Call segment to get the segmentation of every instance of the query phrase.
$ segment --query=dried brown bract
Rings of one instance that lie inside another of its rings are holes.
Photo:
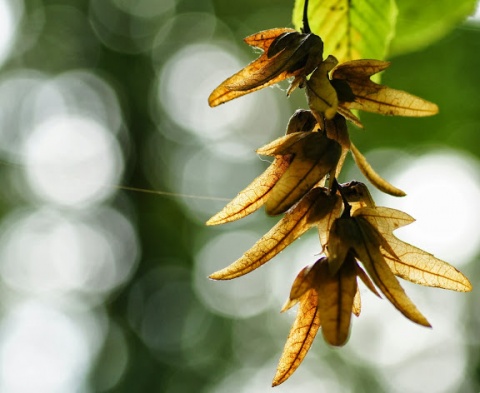
[[[307,34],[300,33],[292,29],[284,28],[276,28],[257,33],[246,38],[245,41],[248,45],[259,48],[264,51],[261,56],[243,69],[220,84],[211,94],[209,98],[209,105],[214,107],[236,98],[282,81],[290,77],[294,77],[289,93],[297,86],[302,84],[305,77],[322,61],[323,51],[323,41],[316,35],[311,33]]]
[[[316,225],[322,228],[329,227],[328,223],[331,222],[331,212],[338,211],[341,207],[341,200],[339,196],[322,187],[318,187],[312,189],[296,206],[286,213],[282,219],[249,250],[240,258],[229,266],[219,271],[212,274],[210,278],[218,280],[226,280],[238,277],[248,273],[266,263],[299,237],[312,227]]]
[[[315,132],[302,132],[289,134],[257,150],[258,154],[273,156],[286,156],[291,157],[291,163],[272,189],[270,195],[265,204],[267,214],[274,215],[282,213],[286,211],[303,197],[308,191],[322,180],[328,174],[335,169],[341,154],[341,146],[335,141],[329,138],[322,132]]]
[[[403,91],[393,89],[376,83],[371,81],[370,77],[386,69],[390,64],[390,62],[375,60],[354,60],[338,65],[331,73],[332,82],[336,84],[339,97],[340,105],[345,111],[355,109],[387,115],[420,117],[433,115],[439,112],[437,105]]]

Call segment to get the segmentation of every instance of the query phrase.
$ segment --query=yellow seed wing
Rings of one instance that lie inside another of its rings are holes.
[[[369,290],[373,293],[380,298],[381,298],[381,296],[374,285],[371,280],[363,269],[357,264],[356,265],[356,269],[357,275],[362,281]]]
[[[333,56],[330,56],[318,66],[306,83],[306,89],[308,104],[313,113],[319,122],[322,123],[324,118],[329,119],[333,119],[337,111],[338,103],[337,93],[331,84],[327,73],[336,65],[337,61]]]
[[[275,28],[267,30],[261,31],[244,38],[244,40],[249,46],[256,47],[265,51],[271,46],[272,42],[276,39],[282,34],[292,32],[296,32],[296,30],[289,28]]]
[[[341,148],[338,143],[325,137],[324,133],[314,132],[304,133],[305,137],[300,140],[284,152],[288,153],[292,153],[294,157],[290,165],[283,175],[273,188],[265,204],[267,214],[272,215],[283,213],[296,203],[313,187],[328,174],[331,170],[335,168],[341,155]]]
[[[286,170],[290,162],[289,157],[278,156],[262,175],[258,177],[248,186],[243,190],[219,212],[209,219],[206,224],[209,225],[218,225],[237,220],[251,214],[263,205],[273,187]]]
[[[340,65],[332,71],[332,79],[337,79],[346,80],[354,96],[353,101],[346,101],[341,103],[343,107],[349,109],[357,109],[387,115],[406,116],[417,117],[430,116],[438,113],[438,106],[428,101],[403,91],[393,89],[383,85],[378,84],[370,80],[371,76],[383,70],[391,63],[377,60],[354,60]]]
[[[396,90],[382,85],[377,85],[375,92],[371,92],[373,82],[367,83],[353,82],[349,84],[355,95],[355,101],[342,103],[345,108],[362,110],[370,112],[393,116],[420,117],[431,116],[438,113],[438,106],[435,104],[421,98],[400,90]]]
[[[386,239],[394,251],[397,257],[394,257],[384,250],[382,252],[385,260],[394,274],[402,278],[418,284],[463,292],[471,291],[472,286],[467,277],[457,269],[451,265],[435,257],[431,254],[402,241],[392,235]]]
[[[315,263],[315,264],[304,267],[299,273],[295,279],[290,291],[289,298],[284,306],[281,311],[282,312],[286,311],[295,305],[308,290],[315,288],[315,279],[317,267],[320,260]]]
[[[318,36],[302,34],[295,32],[284,32],[274,38],[270,37],[262,42],[261,37],[246,38],[248,42],[258,44],[265,49],[263,54],[244,68],[221,83],[210,95],[208,101],[210,106],[214,107],[233,99],[279,82],[287,78],[311,72],[304,68],[310,68],[323,51],[323,44]]]
[[[410,224],[416,220],[410,216],[410,215],[402,211],[395,209],[384,207],[365,207],[355,211],[353,215],[355,217],[361,217],[366,220],[384,236],[389,235],[395,230],[399,228]]]
[[[212,108],[231,100],[256,91],[266,87],[271,86],[284,80],[291,76],[287,71],[280,72],[275,75],[271,70],[268,74],[262,74],[261,67],[265,65],[266,54],[260,61],[255,61],[239,72],[223,82],[211,93],[207,101]]]
[[[378,246],[372,240],[371,229],[366,225],[366,221],[359,221],[359,225],[362,241],[355,248],[355,252],[358,259],[362,262],[373,281],[376,285],[386,297],[401,313],[414,322],[427,327],[431,327],[430,323],[420,312],[406,294],[383,257]]]
[[[356,291],[353,303],[352,312],[356,317],[359,317],[361,313],[361,297],[359,289],[357,284],[357,291]]]
[[[350,150],[355,161],[358,167],[364,176],[377,188],[381,191],[393,196],[406,196],[405,192],[397,188],[381,177],[370,165],[366,159],[355,146],[352,142],[350,145]]]
[[[317,303],[318,297],[315,290],[311,290],[305,294],[301,301],[297,316],[288,336],[284,349],[278,364],[276,373],[271,386],[277,386],[286,381],[292,375],[302,362],[311,346],[320,326],[320,316],[317,310]]]
[[[332,72],[332,79],[341,79],[345,80],[360,79],[369,79],[373,75],[378,73],[384,70],[389,67],[391,63],[387,61],[378,60],[372,59],[358,59],[340,63]]]
[[[293,209],[287,213],[282,219],[249,250],[240,258],[227,267],[210,275],[210,278],[218,280],[229,280],[247,274],[267,262],[280,252],[299,237],[313,225],[309,217],[312,211],[316,211],[316,196],[323,190],[314,189]]]
[[[343,264],[336,274],[332,275],[327,262],[320,264],[317,279],[318,307],[322,320],[322,333],[326,342],[334,346],[342,346],[347,342],[349,334],[351,318],[357,286],[355,264],[354,260],[350,259]]]

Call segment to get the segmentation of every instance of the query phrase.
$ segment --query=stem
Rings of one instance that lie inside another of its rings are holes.
[[[305,0],[303,12],[303,25],[302,32],[306,34],[310,34],[311,32],[311,31],[308,20],[308,6],[309,0]]]

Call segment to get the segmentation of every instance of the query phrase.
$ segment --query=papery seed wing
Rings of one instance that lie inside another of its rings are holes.
[[[343,168],[344,163],[350,149],[342,148],[342,151],[339,159],[334,172],[333,174],[333,170],[329,175],[329,178],[338,178],[340,175]]]
[[[303,109],[298,109],[290,118],[287,126],[286,135],[298,132],[308,132],[313,131],[317,123],[315,118],[311,112]]]
[[[336,65],[337,61],[334,57],[330,56],[321,63],[312,74],[306,83],[306,89],[308,104],[310,108],[319,122],[323,122],[323,118],[329,119],[333,119],[337,111],[338,103],[337,93],[331,84],[327,73]]]
[[[406,196],[405,192],[395,187],[388,182],[375,172],[366,159],[354,145],[355,144],[351,143],[350,150],[355,161],[358,167],[364,176],[377,188],[381,191],[393,196]]]
[[[359,317],[361,313],[361,298],[360,291],[357,284],[357,289],[355,295],[353,303],[352,312],[356,317]]]
[[[364,218],[384,236],[389,235],[395,230],[399,228],[410,224],[416,220],[403,211],[385,207],[365,207],[355,211],[352,216]]]
[[[276,183],[285,172],[290,162],[290,158],[286,156],[278,156],[262,175],[258,177],[247,187],[243,190],[218,213],[209,219],[206,224],[209,225],[217,225],[237,220],[246,216],[252,213],[262,206],[267,198],[271,190]]]
[[[266,212],[269,215],[277,215],[286,211],[296,203],[329,172],[329,168],[324,166],[320,161],[298,160],[294,160],[289,168],[273,188],[265,204]]]
[[[318,225],[318,226],[323,228],[325,231],[329,231],[333,222],[340,214],[343,205],[341,197],[337,194],[332,194],[328,189],[317,187],[313,190],[319,189],[323,192],[318,191],[318,195],[315,204],[309,213],[308,220],[309,223]]]
[[[318,271],[317,278],[318,307],[322,320],[322,333],[326,342],[334,346],[341,346],[345,344],[349,336],[351,316],[354,304],[354,299],[357,289],[356,272],[354,259],[350,258],[343,264],[336,274],[332,275],[327,261],[321,264]]]
[[[291,76],[295,75],[295,71],[300,69],[306,64],[300,64],[306,55],[300,48],[307,38],[299,33],[286,33],[290,39],[287,47],[282,47],[280,51],[275,51],[275,53],[269,54],[270,49],[262,54],[259,58],[248,65],[242,70],[222,83],[230,90],[249,90],[254,89],[267,83],[270,79],[274,78],[283,73]],[[275,40],[272,44],[274,46]]]
[[[342,212],[342,208],[343,204],[341,198],[337,195],[335,195],[336,200],[334,205],[332,209],[320,220],[318,220],[317,224],[319,235],[319,237],[322,248],[326,252],[325,247],[329,238],[331,228],[336,219],[340,216]]]
[[[384,249],[393,256],[397,257],[394,251],[386,239],[378,230],[376,226],[370,224],[366,219],[359,214],[356,218],[356,222],[360,224],[363,227],[368,227],[369,229],[370,243],[378,246]]]
[[[311,56],[318,56],[317,52],[321,53],[323,50],[323,44],[318,36],[310,34],[305,35],[297,32],[286,32],[275,38],[270,44],[269,48],[258,58],[241,70],[221,83],[211,94],[208,101],[210,106],[216,106],[243,95],[274,84],[279,82],[287,78],[303,74]],[[276,45],[277,40],[281,40],[287,37],[287,41],[278,42],[279,48],[271,48]]]
[[[377,207],[375,208],[365,208],[355,212],[355,216],[360,216],[367,221],[379,231],[388,244],[388,248],[382,249],[382,253],[391,270],[395,275],[418,284],[465,292],[471,290],[471,284],[467,278],[453,266],[435,257],[431,254],[400,240],[391,233],[398,228],[412,223],[414,219],[406,213],[398,210],[384,207]]]
[[[339,102],[337,109],[337,112],[341,115],[347,120],[351,122],[356,126],[363,129],[364,127],[359,118],[353,114],[353,112],[349,109],[344,106],[342,102]]]
[[[362,242],[355,247],[356,257],[362,262],[370,276],[376,285],[387,298],[401,313],[414,322],[427,327],[431,327],[430,323],[426,319],[407,296],[387,264],[375,240],[372,243],[372,236],[369,224],[365,225],[367,221],[357,221],[361,229],[362,237]]]
[[[354,80],[361,79],[359,80],[369,79],[373,75],[378,73],[384,70],[390,66],[391,62],[372,59],[359,59],[345,62],[338,65],[332,72],[332,79],[350,80]]]
[[[314,287],[313,283],[314,283],[315,274],[314,270],[312,273],[312,267],[315,265],[311,265],[303,268],[299,273],[295,279],[289,294],[289,298],[282,308],[280,312],[284,312],[288,310],[298,303],[300,299],[306,292]]]
[[[274,28],[267,30],[261,31],[245,38],[244,40],[249,46],[256,47],[265,51],[269,48],[273,41],[275,41],[281,34],[288,33],[292,33],[297,31],[290,28]]]
[[[325,122],[325,132],[328,138],[332,139],[338,142],[342,147],[346,149],[350,149],[350,144],[351,144],[350,140],[347,126],[345,118],[339,114],[336,114],[334,118],[330,120],[327,119]]]
[[[277,368],[275,376],[272,383],[272,387],[279,385],[288,379],[300,365],[310,348],[320,326],[320,316],[317,310],[317,301],[318,297],[315,290],[311,290],[305,294],[300,303],[300,307],[295,321],[291,329]]]
[[[372,281],[370,279],[364,270],[356,263],[356,271],[357,275],[369,290],[373,293],[380,298],[381,298],[381,296],[378,292]]]
[[[392,231],[402,226],[407,225],[414,221],[412,217],[405,213],[399,210],[382,207],[367,207],[356,210],[353,214],[359,223],[365,221],[367,226],[370,228],[371,239],[372,243],[375,239],[376,244],[380,246],[392,256],[396,258],[398,257],[393,249],[390,245],[388,239],[391,235]]]
[[[350,84],[356,96],[355,101],[343,103],[343,106],[349,109],[355,109],[392,116],[420,117],[431,116],[438,113],[438,106],[435,104],[423,99],[410,94],[406,92],[389,88],[381,85],[376,89],[375,93],[370,93],[371,86],[355,82]]]
[[[316,199],[309,210],[307,217],[307,224],[314,225],[314,224],[327,226],[329,227],[333,221],[331,218],[332,212],[337,210],[341,210],[342,202],[340,197],[335,194],[330,194],[330,192],[323,188],[317,187],[310,191],[305,198],[309,198]],[[306,291],[314,286],[315,279],[318,268],[325,258],[320,258],[314,265],[304,268],[297,276],[291,289],[289,299],[283,307],[282,311],[289,309],[298,302],[298,300]]]
[[[270,156],[285,155],[297,153],[300,150],[294,146],[304,139],[313,137],[310,135],[317,135],[317,133],[304,132],[300,131],[301,132],[292,132],[269,143],[256,150],[257,154]]]
[[[240,258],[227,267],[210,275],[210,278],[217,280],[229,280],[247,274],[267,262],[280,252],[299,237],[313,225],[309,220],[310,211],[315,208],[316,197],[318,193],[318,189],[314,189],[293,209],[287,213],[282,219],[249,250]]]
[[[358,109],[386,115],[409,116],[417,117],[430,116],[438,113],[438,109],[437,105],[403,91],[392,89],[386,86],[377,84],[370,80],[371,76],[383,70],[389,66],[390,63],[376,60],[356,60],[339,65],[332,72],[332,79],[337,79],[346,80],[355,98],[351,101],[342,102],[342,106],[349,109]]]
[[[384,250],[382,252],[385,260],[394,274],[409,281],[422,285],[464,292],[470,291],[472,286],[468,279],[461,272],[451,265],[418,248],[406,243],[392,235],[386,239],[394,251],[397,257],[394,257]]]
[[[267,214],[274,215],[282,213],[286,211],[296,203],[313,187],[331,171],[336,165],[340,157],[341,151],[340,145],[336,142],[327,138],[322,133],[312,132],[308,134],[309,138],[304,138],[301,143],[297,143],[292,150],[294,157],[289,167],[273,188],[265,204]]]
[[[295,76],[295,72],[291,74],[286,71],[271,70],[266,74],[262,74],[262,68],[268,64],[268,60],[265,53],[260,58],[250,64],[245,68],[220,84],[209,96],[208,102],[211,107],[215,107],[219,105],[234,99],[280,82],[291,76]]]
[[[306,292],[314,288],[315,288],[316,275],[318,270],[319,264],[326,258],[322,258],[315,263],[315,264],[307,266],[301,270],[295,279],[290,291],[289,298],[284,306],[280,312],[283,312],[289,309],[295,305]]]
[[[353,250],[353,247],[361,241],[361,235],[358,227],[352,219],[340,217],[335,220],[332,225],[328,234],[328,237],[326,251],[330,268],[331,274],[336,274],[346,259],[348,254]]]

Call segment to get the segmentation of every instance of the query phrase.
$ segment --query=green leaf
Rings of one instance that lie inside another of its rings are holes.
[[[346,61],[363,58],[372,59],[384,59],[388,53],[389,45],[394,35],[397,10],[395,0],[310,0],[308,12],[309,22],[312,32],[320,36],[324,42],[324,56],[333,55],[342,63]],[[293,15],[293,23],[297,29],[301,29],[303,25],[303,14],[304,0],[296,0]]]
[[[418,50],[445,36],[466,18],[474,12],[478,0],[440,0],[419,2],[418,0],[397,0],[398,10],[398,17],[396,29],[396,34],[391,44],[391,55],[397,55],[412,51]]]

